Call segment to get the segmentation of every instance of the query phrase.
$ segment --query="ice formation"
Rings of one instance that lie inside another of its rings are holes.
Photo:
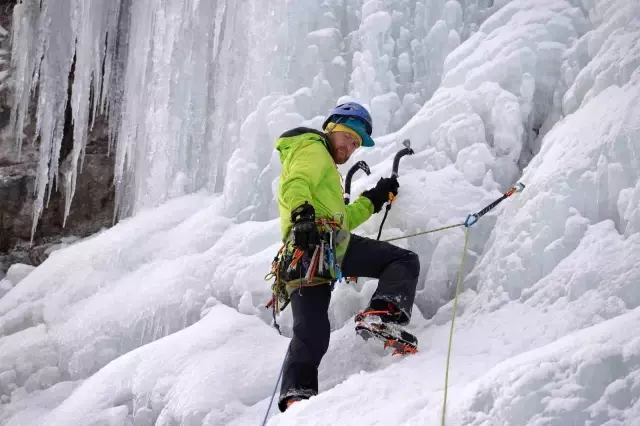
[[[57,112],[65,105],[60,86],[43,91],[55,71],[65,81],[75,50],[77,78],[95,73],[103,59],[111,71],[107,95],[95,108],[109,105],[120,177],[121,205],[130,217],[109,230],[56,251],[34,271],[12,269],[0,287],[0,373],[0,425],[234,425],[261,424],[292,329],[289,310],[280,319],[285,336],[278,336],[263,305],[270,293],[264,278],[280,239],[273,196],[279,168],[272,144],[280,131],[301,124],[318,127],[326,110],[343,99],[365,102],[376,119],[376,148],[357,153],[352,161],[367,160],[373,175],[356,174],[353,195],[390,173],[391,159],[404,138],[410,138],[417,153],[401,161],[399,197],[390,213],[382,236],[393,237],[459,222],[521,178],[528,188],[482,219],[472,229],[454,339],[447,425],[636,425],[640,414],[640,289],[640,48],[640,4],[633,0],[360,1],[215,3],[167,1],[85,5],[44,2],[42,12],[34,13],[29,0],[15,10],[21,26],[14,28],[14,59],[25,80],[17,82],[18,95],[27,97],[36,77],[49,108],[38,111],[40,134],[55,146]],[[464,238],[460,229],[397,242],[419,253],[422,269],[411,331],[419,335],[420,354],[400,359],[355,337],[352,319],[375,289],[375,280],[360,279],[357,284],[337,283],[330,307],[332,342],[320,370],[321,394],[280,414],[272,410],[269,425],[382,424],[422,425],[439,423],[452,296]],[[97,82],[90,77],[73,90],[72,103],[91,105],[84,97]],[[56,44],[68,54],[48,57],[33,75],[40,49]],[[375,238],[381,217],[374,217],[357,232]],[[127,40],[105,38],[116,25]],[[71,28],[55,27],[63,16],[73,16]],[[60,38],[34,28],[57,28]],[[19,126],[24,115],[18,102],[15,119]],[[90,30],[82,43],[67,45]],[[46,183],[50,172],[45,169],[39,182]]]

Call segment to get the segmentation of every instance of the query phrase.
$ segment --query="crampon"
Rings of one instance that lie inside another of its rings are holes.
[[[399,326],[392,324],[373,321],[371,317],[366,317],[361,320],[356,321],[355,332],[365,340],[372,338],[376,338],[384,343],[384,348],[390,347],[394,349],[393,355],[401,355],[414,354],[418,352],[418,342],[416,337],[412,334],[405,331]]]

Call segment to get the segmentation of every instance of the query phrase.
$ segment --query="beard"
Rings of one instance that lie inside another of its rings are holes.
[[[347,149],[345,148],[338,148],[335,153],[334,160],[336,164],[343,164],[347,162],[349,160],[350,156]]]

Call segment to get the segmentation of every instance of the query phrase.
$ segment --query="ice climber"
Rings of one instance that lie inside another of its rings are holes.
[[[324,132],[309,128],[301,127],[290,130],[281,135],[275,144],[282,164],[277,203],[279,208],[284,247],[279,269],[281,281],[285,283],[293,314],[293,334],[285,362],[279,400],[279,410],[284,411],[295,402],[318,394],[318,367],[328,348],[330,336],[330,326],[328,314],[332,285],[340,275],[377,278],[380,282],[366,309],[355,316],[356,329],[363,338],[378,337],[377,330],[399,330],[410,321],[420,267],[418,256],[414,253],[391,244],[351,234],[354,229],[380,211],[385,203],[398,193],[399,183],[395,177],[379,179],[375,187],[363,192],[356,201],[349,205],[344,204],[341,177],[336,166],[345,163],[359,146],[372,147],[372,119],[366,109],[358,103],[350,102],[334,107],[322,127]],[[414,337],[402,331],[403,335],[411,336],[402,343],[408,347],[418,345]]]

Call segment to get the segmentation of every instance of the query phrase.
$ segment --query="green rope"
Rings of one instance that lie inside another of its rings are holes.
[[[458,227],[465,225],[464,221],[463,223],[458,224],[450,225],[435,229],[426,231],[398,237],[383,240],[381,241],[387,242],[414,237],[416,236],[423,235],[436,232],[453,228]]]
[[[463,277],[463,270],[468,244],[470,227],[467,227],[465,233],[465,241],[460,266],[453,307],[453,313],[449,338],[445,372],[444,399],[443,401],[442,418],[441,426],[445,426],[446,409],[448,392],[448,383],[449,373],[450,357],[452,349],[452,340],[453,336],[457,305],[459,295]]]

